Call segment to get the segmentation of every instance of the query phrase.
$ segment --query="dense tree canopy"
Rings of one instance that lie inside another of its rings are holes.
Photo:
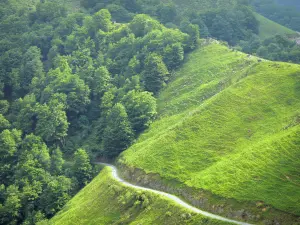
[[[107,4],[100,4],[96,1],[82,1],[82,5],[93,8],[90,13],[69,11],[65,3],[57,0],[33,1],[20,2],[12,0],[8,0],[1,4],[0,25],[1,32],[0,37],[0,150],[1,154],[0,165],[0,224],[34,224],[38,221],[53,216],[70,198],[77,191],[88,183],[94,175],[90,160],[91,156],[115,157],[129,146],[142,131],[147,129],[156,116],[156,101],[152,94],[158,94],[168,81],[170,72],[180,66],[186,52],[198,46],[199,31],[194,24],[185,32],[164,26],[157,20],[145,14],[141,14],[141,6],[139,1],[131,0],[121,1],[107,1]],[[165,24],[177,18],[175,5],[162,3],[157,15]],[[71,162],[65,160],[66,155]]]
[[[129,121],[131,122],[133,130],[137,133],[138,133],[144,130],[149,127],[149,126],[154,119],[157,113],[156,110],[156,100],[152,95],[151,93],[147,92],[142,92],[133,90],[129,92],[123,97],[122,102],[126,109],[126,111],[128,115]]]
[[[118,154],[128,148],[132,142],[134,138],[134,137],[131,125],[128,118],[125,108],[121,103],[117,103],[112,109],[107,119],[107,126],[104,132],[103,142],[104,148],[108,156],[111,157],[117,156]]]

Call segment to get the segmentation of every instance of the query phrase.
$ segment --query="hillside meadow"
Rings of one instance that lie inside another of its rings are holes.
[[[167,198],[151,193],[137,190],[124,186],[113,179],[111,175],[111,169],[108,167],[103,169],[99,175],[73,198],[56,216],[49,221],[40,222],[39,225],[76,225],[87,224],[91,225],[126,224],[136,225],[141,224],[145,225],[152,224],[159,224],[163,225],[176,224],[180,225],[184,224],[197,225],[225,225],[231,223],[222,222],[206,218],[200,215],[195,214],[179,206]]]
[[[299,126],[300,88],[299,84],[300,76],[300,66],[286,63],[266,61],[252,56],[237,52],[217,43],[213,43],[201,48],[190,55],[186,63],[176,74],[168,86],[163,90],[158,99],[159,113],[159,119],[153,123],[148,131],[141,135],[137,142],[120,156],[119,163],[130,168],[138,168],[148,174],[156,174],[166,181],[177,181],[187,188],[192,188],[199,191],[204,190],[226,199],[234,199],[241,203],[264,205],[263,211],[274,209],[300,216],[300,197]],[[262,216],[268,213],[264,212]]]

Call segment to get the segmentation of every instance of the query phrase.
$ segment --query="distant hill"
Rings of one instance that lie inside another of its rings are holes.
[[[257,13],[256,12],[256,17],[259,22],[260,22],[259,31],[259,37],[262,39],[266,39],[271,37],[275,35],[291,35],[296,34],[296,32],[290,29],[271,20],[270,20],[263,16]]]
[[[141,135],[136,144],[124,152],[118,162],[134,173],[136,167],[145,172],[138,180],[147,174],[157,174],[166,186],[188,190],[193,188],[194,198],[198,199],[200,194],[200,205],[213,211],[218,204],[227,216],[224,205],[231,204],[233,208],[238,205],[247,211],[254,213],[259,219],[275,218],[283,224],[291,224],[287,215],[292,214],[300,216],[300,191],[299,187],[300,183],[299,175],[300,165],[299,157],[300,111],[300,91],[299,87],[300,75],[300,66],[286,63],[278,63],[266,61],[231,50],[219,44],[210,44],[191,54],[185,65],[178,71],[168,86],[160,95],[158,100],[159,110],[159,118],[148,131]],[[145,179],[148,184],[152,184],[151,176]],[[235,203],[229,201],[225,199],[236,199]],[[211,202],[203,204],[204,199]],[[210,193],[220,197],[212,197]],[[280,213],[284,211],[289,214]]]
[[[198,11],[196,12],[206,13],[211,11],[215,11],[225,9],[231,9],[238,5],[239,1],[235,0],[221,0],[217,1],[205,0],[186,0],[188,1],[173,0],[173,1],[178,8],[181,13]],[[268,19],[265,17],[261,15],[256,14],[256,19],[260,22],[259,29],[259,34],[260,38],[264,39],[278,34],[280,35],[295,34],[296,32],[286,27]],[[290,2],[296,2],[291,0]],[[296,4],[300,5],[300,3]]]
[[[295,1],[273,0],[252,0],[252,4],[254,8],[256,11],[269,19],[289,28],[298,31],[300,31],[300,5],[299,1]]]
[[[300,10],[300,2],[297,0],[275,0],[276,2],[282,5],[296,7]]]

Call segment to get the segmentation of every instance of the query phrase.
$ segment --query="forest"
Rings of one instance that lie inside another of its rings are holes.
[[[58,1],[43,1],[30,5],[25,5],[17,1],[10,0],[1,4],[1,28],[0,47],[1,124],[0,144],[1,156],[0,163],[1,169],[0,224],[33,224],[42,219],[51,217],[79,190],[92,178],[96,171],[91,164],[91,157],[102,156],[113,158],[128,147],[141,132],[147,128],[156,115],[156,103],[155,96],[166,84],[172,72],[182,63],[185,53],[198,47],[199,29],[197,25],[189,24],[185,29],[186,34],[177,29],[167,28],[154,19],[144,14],[136,15],[127,23],[121,24],[112,20],[110,12],[105,8],[89,14],[81,12],[70,13],[65,5]],[[83,148],[87,143],[89,148]]]
[[[51,217],[75,194],[89,182],[99,170],[90,163],[98,157],[113,159],[130,146],[135,140],[157,117],[156,95],[168,84],[174,72],[184,61],[186,55],[201,45],[201,38],[215,38],[248,53],[253,53],[269,59],[300,62],[300,49],[290,38],[278,36],[263,41],[258,38],[259,24],[250,6],[242,2],[234,8],[202,13],[195,11],[180,13],[172,1],[163,2],[156,0],[151,1],[141,0],[108,1],[81,0],[81,10],[70,10],[70,5],[59,0],[29,1],[5,0],[0,3],[0,147],[1,154],[0,165],[0,224],[34,224],[38,221]]]

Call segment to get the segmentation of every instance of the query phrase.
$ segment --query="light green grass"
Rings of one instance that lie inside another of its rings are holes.
[[[291,35],[296,34],[296,32],[292,30],[273,21],[268,19],[265,17],[257,13],[255,13],[256,17],[260,24],[259,29],[259,35],[261,39],[266,39],[271,37],[275,35]]]
[[[149,224],[171,225],[192,224],[196,225],[207,224],[215,225],[222,224],[230,224],[205,218],[203,216],[194,214],[180,207],[166,198],[152,193],[138,191],[135,189],[126,187],[114,180],[111,176],[111,168],[105,168],[95,179],[82,190],[52,219],[48,222],[41,223],[41,224],[62,225],[95,225],[124,224],[146,225]]]
[[[165,180],[176,180],[191,188],[203,189],[225,198],[231,198],[244,202],[256,202],[261,201],[277,209],[294,214],[300,215],[300,142],[299,134],[300,110],[300,66],[286,63],[278,63],[267,61],[261,61],[256,58],[231,50],[224,46],[217,44],[211,44],[196,51],[190,55],[188,61],[176,74],[172,81],[160,95],[158,101],[160,117],[137,141],[130,149],[124,152],[119,162],[135,168],[140,168],[146,172],[158,174]]]

